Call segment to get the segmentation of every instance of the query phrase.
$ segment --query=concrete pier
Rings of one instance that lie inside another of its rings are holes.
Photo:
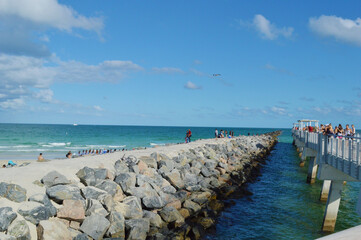
[[[320,197],[320,201],[323,202],[327,202],[328,197],[331,184],[331,180],[324,180],[323,183],[321,192]]]
[[[308,171],[307,179],[307,183],[313,184],[314,183],[316,178],[318,165],[316,163],[316,158],[314,157],[310,157]]]
[[[326,232],[333,232],[335,227],[338,211],[341,198],[342,187],[343,185],[343,181],[331,181],[331,185],[329,194],[326,206],[323,222],[322,230]]]

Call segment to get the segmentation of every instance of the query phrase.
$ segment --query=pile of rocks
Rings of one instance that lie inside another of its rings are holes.
[[[258,163],[258,159],[264,158],[276,142],[278,133],[273,133],[259,136],[247,137],[238,137],[231,140],[213,144],[209,144],[182,152],[175,157],[171,158],[164,154],[154,153],[149,156],[138,157],[130,156],[121,159],[116,162],[113,169],[95,168],[84,167],[77,172],[78,182],[72,182],[60,173],[56,171],[49,172],[40,180],[46,190],[44,194],[37,194],[27,198],[25,189],[15,184],[0,183],[0,196],[21,203],[16,213],[11,207],[0,207],[0,239],[31,239],[28,224],[35,224],[38,239],[102,239],[106,238],[117,239],[199,239],[204,230],[211,227],[215,222],[214,218],[223,209],[223,203],[219,199],[224,198],[236,190],[246,181],[252,170]]]

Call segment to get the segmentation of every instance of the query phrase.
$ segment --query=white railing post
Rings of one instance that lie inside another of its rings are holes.
[[[360,149],[360,142],[357,142],[356,152],[357,150],[356,155],[356,162],[359,166],[361,164],[360,159],[360,153],[359,155]]]

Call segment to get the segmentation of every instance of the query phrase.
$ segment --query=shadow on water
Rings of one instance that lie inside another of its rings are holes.
[[[206,236],[205,239],[313,239],[327,235],[321,232],[325,204],[319,201],[320,192],[322,185],[322,181],[317,181],[311,185],[306,183],[307,170],[308,164],[301,168],[299,164],[300,159],[295,148],[291,143],[293,139],[285,135],[291,132],[284,132],[279,141],[263,166],[260,171],[260,175],[256,181],[248,185],[248,190],[254,194],[236,199],[227,200],[234,202],[231,206],[225,209],[218,218],[215,232]],[[336,232],[345,229],[361,224],[361,220],[355,211],[360,183],[347,183],[344,187],[336,227]]]

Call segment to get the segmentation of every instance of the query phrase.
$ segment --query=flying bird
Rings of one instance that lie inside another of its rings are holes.
[[[221,74],[213,74],[214,77],[219,76],[221,76]]]

